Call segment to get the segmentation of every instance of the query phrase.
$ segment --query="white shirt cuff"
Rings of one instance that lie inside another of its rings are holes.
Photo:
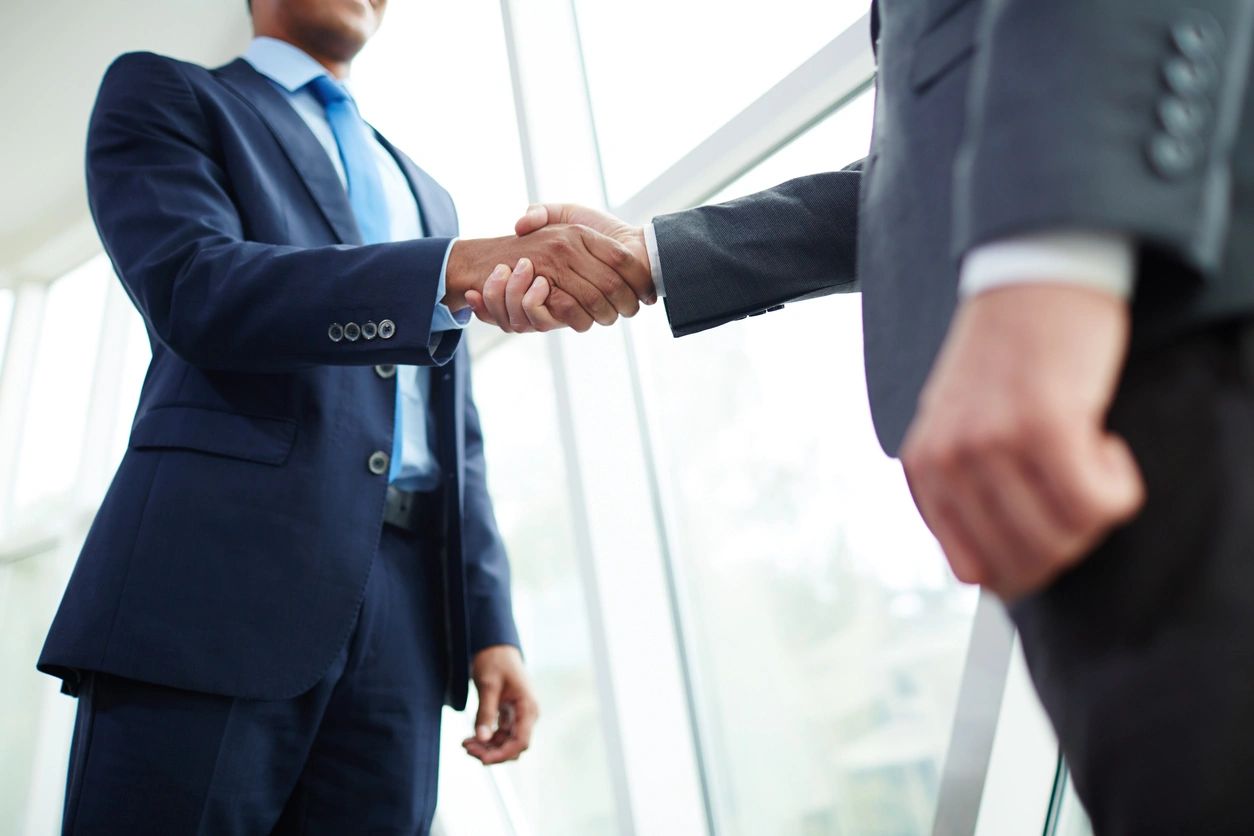
[[[958,295],[964,298],[992,289],[1020,284],[1057,283],[1076,285],[1104,291],[1125,299],[1132,296],[1135,272],[1135,246],[1131,236],[1115,233],[1067,231],[1037,233],[1007,238],[974,248],[963,258]]]
[[[458,239],[453,237],[448,246],[442,266],[437,288],[436,305],[433,314],[431,328],[431,332],[460,330],[467,326],[473,313],[470,308],[464,308],[455,313],[442,303],[446,290],[447,267],[452,248]]]
[[[656,294],[659,299],[664,298],[666,294],[663,280],[662,271],[654,224],[650,222],[643,225],[646,250],[648,255],[651,272]]]

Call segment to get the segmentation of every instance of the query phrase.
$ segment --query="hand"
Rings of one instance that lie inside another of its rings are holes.
[[[469,292],[466,300],[480,319],[512,332],[545,331],[568,324],[583,332],[591,325],[590,318],[580,323],[571,308],[570,301],[560,287],[553,287],[544,271],[520,264],[511,276],[508,270],[498,271],[485,282],[482,292]],[[646,278],[645,293],[638,297],[647,305],[657,301],[642,227],[633,227],[606,213],[573,204],[532,205],[516,225],[515,232],[521,236],[528,236],[550,225],[573,224],[591,229],[616,241],[628,251]]]
[[[623,244],[586,227],[571,225],[553,225],[521,237],[458,240],[450,251],[446,273],[446,294],[444,302],[452,311],[465,307],[468,292],[481,292],[483,283],[497,265],[515,263],[522,258],[527,257],[555,291],[549,300],[549,307],[563,323],[590,325],[589,319],[605,325],[613,324],[619,315],[632,316],[639,310],[640,299],[652,294],[652,282],[647,268],[641,266]],[[575,308],[586,312],[587,318],[574,315]]]
[[[1105,430],[1105,421],[1127,350],[1131,319],[1126,302],[1104,292],[1064,285],[1037,284],[1002,288],[979,293],[960,306],[945,344],[921,398],[919,410],[903,445],[902,460],[915,501],[960,580],[985,586],[1009,602],[1037,590],[1083,558],[1113,528],[1131,519],[1144,504],[1145,490],[1138,468],[1125,441]]]
[[[533,727],[540,713],[530,685],[519,649],[508,645],[497,645],[482,650],[475,655],[472,664],[472,675],[479,697],[475,734],[462,742],[468,754],[487,765],[515,760],[529,747]]]

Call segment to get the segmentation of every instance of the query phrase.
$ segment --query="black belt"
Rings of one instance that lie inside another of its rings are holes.
[[[445,523],[442,492],[438,489],[427,492],[413,492],[401,490],[389,485],[386,494],[383,519],[384,523],[411,532],[434,538],[443,538]]]

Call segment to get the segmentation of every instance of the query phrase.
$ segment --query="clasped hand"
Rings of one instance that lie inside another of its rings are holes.
[[[581,206],[554,204],[532,206],[516,225],[516,237],[457,241],[449,257],[445,303],[453,310],[469,306],[479,319],[508,333],[545,332],[564,327],[585,332],[595,323],[610,326],[621,316],[633,317],[643,304],[653,304],[657,299],[641,228],[629,226],[611,215]]]

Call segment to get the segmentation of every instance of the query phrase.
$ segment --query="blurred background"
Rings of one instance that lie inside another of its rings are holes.
[[[632,834],[828,836],[1084,833],[1086,828],[1004,622],[950,576],[936,545],[914,511],[898,464],[881,455],[872,431],[863,378],[859,298],[834,296],[675,341],[659,305],[624,326],[585,334],[506,336],[475,328],[471,336],[492,490],[514,565],[516,614],[544,713],[533,746],[520,763],[484,770],[459,750],[473,715],[447,714],[438,829],[449,836]],[[690,205],[747,194],[799,175],[842,167],[867,153],[875,102],[866,0],[790,0],[731,4],[717,0],[392,0],[384,27],[356,64],[352,86],[364,116],[453,192],[466,236],[507,234],[530,200],[571,200],[606,207],[635,222]],[[86,121],[103,69],[120,52],[144,49],[216,66],[243,52],[250,35],[244,0],[0,0],[9,71],[0,80],[8,114],[0,126],[0,520],[0,834],[56,834],[74,705],[33,663],[86,529],[123,450],[150,353],[144,329],[104,258],[87,214],[81,166]]]

